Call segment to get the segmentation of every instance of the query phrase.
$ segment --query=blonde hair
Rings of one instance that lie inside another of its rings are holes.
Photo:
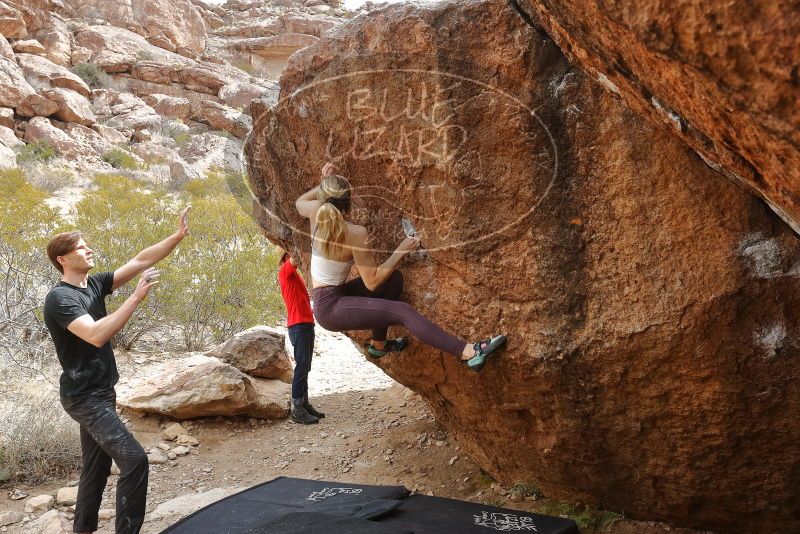
[[[322,204],[316,214],[316,227],[315,240],[324,257],[336,257],[340,252],[345,241],[347,227],[343,214],[349,210],[351,197],[351,186],[348,180],[340,175],[328,175],[322,179],[319,189],[317,198]]]

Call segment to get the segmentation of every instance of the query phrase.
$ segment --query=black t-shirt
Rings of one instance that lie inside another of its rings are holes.
[[[117,383],[119,377],[113,352],[110,341],[98,348],[67,330],[68,325],[74,320],[88,313],[96,321],[106,316],[105,297],[112,293],[114,272],[102,272],[88,277],[87,288],[77,287],[62,281],[52,288],[45,298],[44,311],[45,323],[53,339],[63,372],[60,378],[60,396],[69,397],[88,393],[103,387],[112,386]]]

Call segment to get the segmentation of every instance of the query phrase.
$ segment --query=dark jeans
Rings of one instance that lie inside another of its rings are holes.
[[[301,404],[308,396],[308,377],[311,367],[315,335],[313,323],[299,323],[288,327],[289,340],[293,344],[295,365],[292,386],[292,398],[295,404]]]
[[[395,271],[386,281],[374,291],[368,290],[360,277],[339,286],[316,288],[313,291],[314,314],[319,324],[326,329],[339,332],[349,330],[372,329],[372,341],[385,341],[389,326],[400,325],[408,329],[413,336],[433,347],[460,357],[466,343],[446,332],[422,315],[407,303],[397,301],[402,291],[403,283],[402,273]]]
[[[97,531],[99,509],[113,458],[120,470],[116,494],[116,533],[133,534],[139,533],[144,519],[149,469],[148,459],[144,450],[120,420],[115,410],[116,393],[111,386],[77,397],[61,397],[61,404],[69,415],[79,423],[82,455],[82,467],[75,511],[73,532]]]

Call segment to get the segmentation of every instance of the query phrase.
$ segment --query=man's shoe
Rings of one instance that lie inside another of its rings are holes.
[[[292,406],[290,417],[293,422],[300,424],[306,425],[311,424],[315,424],[319,422],[319,418],[311,414],[301,405]]]
[[[303,408],[311,415],[318,418],[319,419],[325,418],[325,414],[317,410],[310,404],[308,400],[307,399],[303,405]]]

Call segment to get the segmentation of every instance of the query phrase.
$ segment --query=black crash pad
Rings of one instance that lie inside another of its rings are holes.
[[[227,497],[196,512],[164,530],[161,534],[270,534],[321,533],[386,534],[427,534],[451,532],[459,534],[484,534],[492,532],[535,532],[539,534],[578,534],[577,525],[571,520],[451,499],[420,495],[409,496],[409,491],[402,486],[378,486],[280,477]]]

